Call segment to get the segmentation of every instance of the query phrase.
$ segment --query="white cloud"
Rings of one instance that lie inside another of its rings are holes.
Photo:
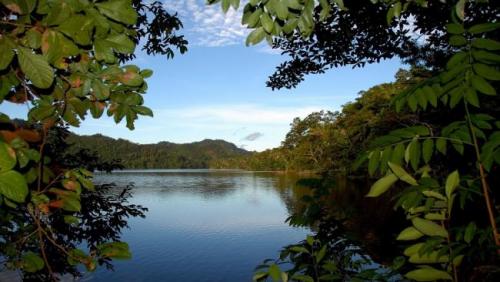
[[[259,125],[266,125],[270,126],[284,123],[288,125],[296,116],[303,117],[314,111],[321,110],[316,106],[294,107],[272,107],[254,104],[235,104],[231,105],[221,105],[199,106],[189,107],[181,109],[164,109],[154,110],[159,117],[165,115],[178,117],[184,120],[196,121],[197,124],[208,123],[227,123],[237,125],[244,125],[248,124]]]
[[[185,26],[186,36],[192,45],[211,47],[234,45],[243,43],[248,33],[247,29],[241,25],[242,10],[241,8],[236,11],[231,7],[225,15],[221,9],[220,4],[208,5],[202,0],[166,0],[165,5],[170,11],[178,13]],[[242,1],[241,6],[242,8],[246,1]]]
[[[245,141],[254,141],[265,135],[260,132],[255,132],[253,133],[252,133],[246,136],[242,139],[240,140]]]

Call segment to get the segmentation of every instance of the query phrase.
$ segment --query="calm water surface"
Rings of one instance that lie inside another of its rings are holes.
[[[132,182],[136,185],[130,203],[143,205],[149,209],[145,218],[132,218],[129,222],[130,229],[124,230],[122,239],[129,243],[133,256],[132,260],[116,261],[114,273],[103,269],[84,276],[83,281],[250,281],[254,267],[264,259],[277,257],[279,250],[282,246],[302,240],[310,231],[306,229],[290,227],[284,222],[297,200],[305,191],[293,186],[294,180],[288,176],[238,171],[194,170],[140,170],[135,171],[124,171],[108,175],[99,173],[95,179],[97,183],[115,183],[122,186]]]

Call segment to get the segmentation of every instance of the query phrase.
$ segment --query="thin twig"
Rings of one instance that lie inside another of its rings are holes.
[[[475,134],[467,105],[467,102],[464,102],[467,120],[469,127],[470,132],[474,143],[474,147],[476,156],[476,160],[478,164],[481,181],[482,188],[487,210],[490,223],[492,230],[495,243],[497,247],[500,247],[500,236],[498,232],[493,207],[492,201],[489,194],[489,186],[486,179],[487,178],[484,167],[481,160],[479,145],[478,146],[477,138]],[[498,249],[496,253],[500,254],[500,249]]]

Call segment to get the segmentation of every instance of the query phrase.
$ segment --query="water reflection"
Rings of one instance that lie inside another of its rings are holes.
[[[360,244],[378,262],[387,261],[387,244],[398,227],[384,225],[389,215],[394,215],[389,205],[382,205],[376,200],[364,198],[368,186],[362,181],[353,181],[340,176],[329,182],[318,179],[297,182],[302,176],[284,174],[259,173],[231,170],[134,170],[107,174],[96,174],[96,184],[116,183],[117,187],[123,187],[131,182],[135,183],[130,204],[146,206],[149,210],[145,219],[132,217],[127,219],[122,239],[130,244],[133,255],[133,260],[115,262],[115,273],[103,269],[83,275],[85,281],[250,281],[254,267],[264,259],[276,257],[283,246],[296,243],[304,239],[305,235],[311,233],[310,227],[333,243],[348,236]],[[300,228],[291,227],[284,221],[294,213],[314,220],[314,211],[328,212],[328,220],[318,225],[307,224]],[[328,190],[321,197],[321,206],[315,211],[313,205],[309,205],[302,199],[313,196],[311,188],[315,186],[315,181]],[[338,221],[345,227],[346,231],[331,233],[331,227],[337,230]],[[121,194],[122,189],[107,191],[111,195]],[[105,218],[96,218],[95,222],[105,223]],[[89,238],[98,231],[85,232]]]
[[[299,241],[309,232],[309,228],[293,228],[284,222],[299,201],[306,188],[295,186],[296,177],[266,173],[254,173],[238,171],[190,170],[150,170],[146,171],[126,171],[109,175],[105,174],[98,175],[96,180],[100,182],[114,182],[120,185],[130,182],[135,182],[133,202],[150,208],[145,220],[130,219],[129,223],[131,229],[124,233],[123,239],[129,243],[134,256],[132,260],[115,263],[115,272],[98,271],[85,276],[86,280],[95,281],[251,281],[253,269],[263,258],[276,256],[281,246]]]

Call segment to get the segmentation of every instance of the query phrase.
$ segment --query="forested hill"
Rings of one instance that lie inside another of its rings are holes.
[[[67,138],[67,142],[72,145],[70,150],[75,152],[84,149],[94,151],[105,161],[121,160],[121,164],[126,168],[208,168],[213,160],[238,157],[253,154],[243,149],[239,148],[234,144],[223,140],[215,140],[207,139],[197,142],[181,144],[166,142],[161,142],[154,144],[139,144],[123,139],[116,139],[99,134],[88,136],[83,136],[72,134]]]

